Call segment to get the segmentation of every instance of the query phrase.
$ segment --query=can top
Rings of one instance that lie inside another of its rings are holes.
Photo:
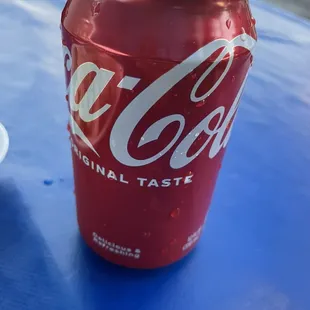
[[[80,41],[92,44],[105,50],[109,50],[124,55],[139,58],[154,59],[180,62],[208,43],[218,39],[232,40],[237,36],[244,33],[256,39],[255,23],[250,10],[247,0],[197,0],[193,1],[177,0],[112,0],[107,1],[75,0],[67,3],[62,16],[62,25],[68,32]]]

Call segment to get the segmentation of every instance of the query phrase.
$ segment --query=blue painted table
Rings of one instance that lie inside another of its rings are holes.
[[[256,61],[248,81],[243,101],[221,173],[205,231],[199,246],[189,257],[170,267],[153,271],[139,271],[123,269],[105,262],[88,250],[79,236],[76,222],[69,141],[66,126],[68,116],[64,96],[63,66],[59,28],[59,16],[63,1],[59,0],[4,1],[0,4],[0,120],[8,130],[11,144],[8,155],[0,167],[0,310],[46,310],[71,309],[78,310],[111,309],[246,310],[310,310],[310,78],[310,23],[254,1],[253,12],[256,17],[260,41],[256,50]]]

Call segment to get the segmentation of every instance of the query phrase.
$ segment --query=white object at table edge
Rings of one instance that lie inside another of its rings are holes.
[[[7,153],[9,146],[9,137],[7,132],[4,126],[0,123],[0,164],[3,161]]]

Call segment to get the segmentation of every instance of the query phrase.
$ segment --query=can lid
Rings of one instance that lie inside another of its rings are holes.
[[[9,137],[7,132],[4,126],[0,123],[0,164],[3,161],[7,153],[9,146]]]

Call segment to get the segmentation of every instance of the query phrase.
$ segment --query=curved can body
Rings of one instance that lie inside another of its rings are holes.
[[[70,112],[70,136],[73,158],[78,220],[81,233],[88,245],[106,259],[117,264],[137,268],[154,268],[167,265],[180,259],[192,250],[200,237],[222,160],[229,138],[247,75],[252,63],[252,50],[256,42],[255,23],[246,0],[72,0],[68,0],[62,15],[62,29],[68,104]]]

